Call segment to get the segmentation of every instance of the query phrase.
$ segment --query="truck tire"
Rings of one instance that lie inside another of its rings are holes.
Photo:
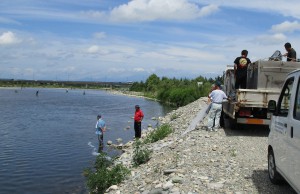
[[[230,118],[230,126],[231,130],[238,130],[240,125],[238,124],[236,118],[234,119]]]
[[[225,125],[225,121],[224,118],[225,120],[224,115],[223,109],[221,112],[220,121],[220,125],[223,129]]]
[[[271,148],[268,152],[268,172],[270,181],[274,184],[278,184],[282,183],[283,178],[282,177],[277,171],[276,169],[276,165],[275,160],[274,153],[272,149]]]

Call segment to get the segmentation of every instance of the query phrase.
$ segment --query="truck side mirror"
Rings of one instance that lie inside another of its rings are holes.
[[[276,112],[276,107],[277,109],[276,105],[276,101],[274,100],[270,100],[268,103],[268,112],[276,113],[274,112]]]

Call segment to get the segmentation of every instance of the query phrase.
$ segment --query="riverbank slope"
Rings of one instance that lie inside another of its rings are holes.
[[[289,185],[276,186],[271,183],[268,178],[267,165],[267,144],[268,128],[263,128],[254,126],[234,131],[226,127],[221,129],[217,132],[210,132],[203,130],[201,126],[205,124],[205,120],[197,125],[196,129],[183,136],[181,135],[188,127],[195,116],[205,105],[206,98],[201,98],[196,101],[171,112],[164,117],[159,119],[161,124],[166,123],[170,124],[175,131],[166,138],[152,144],[148,147],[153,151],[150,161],[136,168],[131,168],[131,175],[124,182],[119,185],[112,187],[106,192],[112,194],[154,194],[158,193],[169,194],[185,194],[208,193],[268,193],[272,194],[281,193],[295,193]],[[132,154],[132,147],[129,147],[119,159],[124,165],[130,166]]]

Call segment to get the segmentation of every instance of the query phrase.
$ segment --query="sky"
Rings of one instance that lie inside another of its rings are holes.
[[[144,81],[153,73],[161,77],[194,79],[199,76],[215,78],[222,75],[227,65],[233,65],[234,59],[240,55],[243,48],[249,51],[248,57],[253,62],[257,60],[266,60],[277,50],[285,54],[284,43],[290,42],[293,48],[300,53],[300,4],[299,0],[204,0],[80,0],[0,0],[0,78],[17,79],[71,81]]]

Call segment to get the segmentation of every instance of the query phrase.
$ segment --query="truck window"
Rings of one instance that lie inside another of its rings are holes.
[[[294,109],[294,115],[293,115],[295,119],[300,120],[300,79],[297,86],[296,97]]]
[[[287,117],[289,108],[290,106],[290,99],[292,88],[294,81],[294,77],[293,77],[289,79],[288,79],[284,85],[284,86],[279,99],[278,102],[278,115],[281,116]]]

